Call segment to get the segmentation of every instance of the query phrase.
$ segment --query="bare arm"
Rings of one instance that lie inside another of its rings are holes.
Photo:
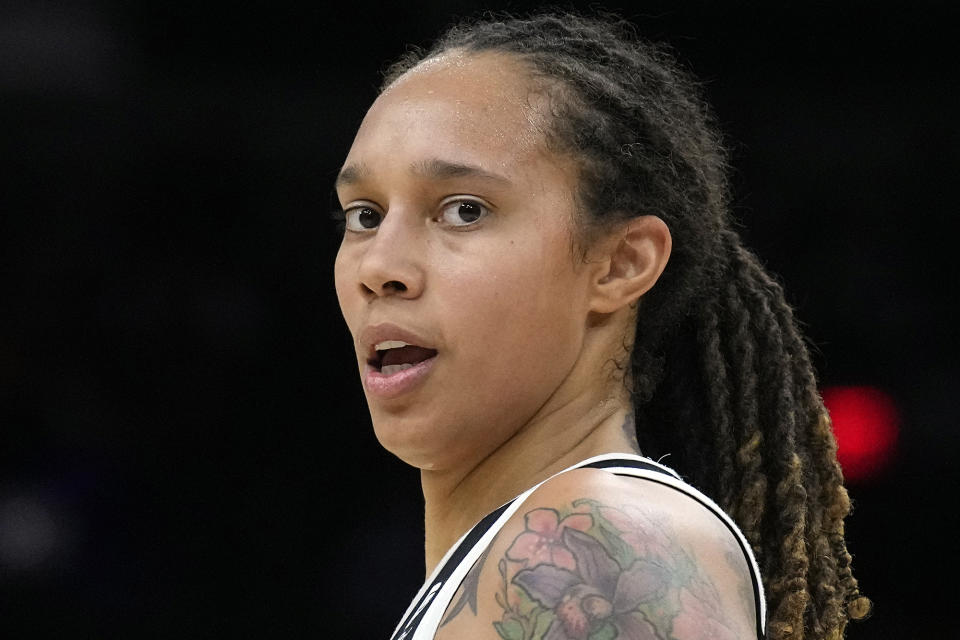
[[[714,517],[688,497],[654,483],[616,478],[603,472],[586,470],[555,479],[532,495],[470,572],[445,614],[437,639],[575,640],[743,640],[754,637],[754,606],[746,560],[731,553],[734,538]]]

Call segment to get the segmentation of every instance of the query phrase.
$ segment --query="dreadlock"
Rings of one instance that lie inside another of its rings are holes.
[[[850,510],[828,416],[818,392],[807,348],[781,287],[743,245],[730,220],[726,153],[698,86],[662,47],[641,41],[629,23],[608,14],[597,17],[549,13],[521,19],[506,15],[491,15],[450,28],[429,51],[412,51],[386,71],[383,89],[420,62],[451,50],[508,53],[525,62],[535,83],[551,97],[552,117],[546,137],[551,149],[577,158],[580,170],[579,202],[581,235],[588,245],[592,234],[640,213],[660,216],[671,230],[675,246],[661,279],[639,304],[629,376],[639,438],[647,455],[673,454],[673,465],[719,502],[744,531],[760,564],[769,603],[767,630],[770,640],[841,639],[848,619],[865,617],[871,603],[859,593],[844,539],[843,520]]]

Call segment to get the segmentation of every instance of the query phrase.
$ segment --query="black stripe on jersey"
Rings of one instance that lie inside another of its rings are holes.
[[[673,477],[678,480],[682,480],[677,474],[661,466],[648,462],[626,459],[610,459],[597,461],[577,468],[589,468],[604,469],[614,467],[628,467],[657,472]]]

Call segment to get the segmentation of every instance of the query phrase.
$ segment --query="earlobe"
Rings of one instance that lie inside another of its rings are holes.
[[[632,304],[653,287],[665,268],[672,248],[672,237],[666,224],[660,217],[649,215],[631,219],[619,227],[601,243],[604,254],[598,264],[602,268],[594,284],[591,309],[599,313],[611,313]]]

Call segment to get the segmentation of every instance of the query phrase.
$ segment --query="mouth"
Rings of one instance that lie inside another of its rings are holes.
[[[398,340],[385,340],[374,345],[374,355],[366,362],[383,376],[391,376],[416,366],[436,356],[437,350],[428,348]]]
[[[370,400],[389,401],[406,397],[421,386],[429,377],[439,358],[437,349],[427,345],[436,345],[435,338],[389,323],[366,326],[360,333],[358,342],[366,351],[365,365],[362,375],[364,387]]]

